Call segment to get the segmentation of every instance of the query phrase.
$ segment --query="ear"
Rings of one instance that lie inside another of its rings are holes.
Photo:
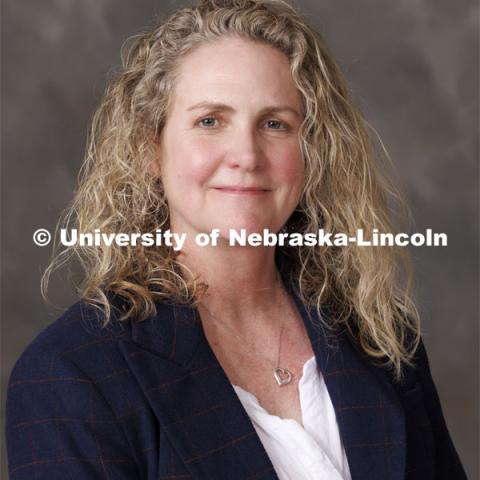
[[[161,177],[161,173],[160,162],[158,158],[154,157],[149,161],[148,166],[148,170],[150,174],[151,175],[156,178],[160,178]]]
[[[157,139],[153,143],[153,152],[151,157],[148,163],[148,170],[151,175],[156,178],[161,178],[161,144]]]

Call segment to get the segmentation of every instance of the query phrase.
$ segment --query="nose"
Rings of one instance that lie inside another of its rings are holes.
[[[227,163],[232,168],[241,168],[248,171],[252,171],[258,169],[262,164],[264,156],[259,136],[255,128],[245,125],[234,130],[228,141],[229,141],[227,156]]]

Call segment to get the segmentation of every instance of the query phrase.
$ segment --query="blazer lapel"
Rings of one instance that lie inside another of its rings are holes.
[[[196,308],[163,304],[158,307],[158,314],[142,322],[132,324],[132,340],[119,340],[120,348],[170,441],[195,479],[216,478],[254,478],[260,480],[278,480],[270,460],[249,418],[207,341]],[[328,333],[314,309],[307,312],[292,284],[286,280],[285,285],[289,290],[304,321],[320,370],[323,375],[334,407],[352,478],[356,480],[399,480],[404,478],[405,460],[405,432],[403,411],[385,370],[373,366],[346,333]],[[328,324],[328,315],[323,317]]]
[[[167,436],[193,477],[198,480],[207,478],[238,479],[278,480],[270,460],[249,418],[229,381],[206,340],[197,312],[193,308],[168,305],[160,305],[156,316],[136,324],[132,324],[132,340],[119,340],[119,346]]]
[[[400,480],[404,478],[405,462],[405,422],[404,413],[388,374],[383,368],[374,366],[369,358],[360,349],[346,332],[331,332],[324,326],[315,309],[308,312],[291,286],[290,291],[303,318],[316,356],[318,366],[323,376],[336,413],[337,422],[347,458],[352,479],[357,480]],[[330,324],[329,315],[325,310],[321,313],[325,323]]]

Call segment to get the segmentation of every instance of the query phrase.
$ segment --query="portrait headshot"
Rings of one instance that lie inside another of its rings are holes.
[[[2,361],[3,477],[12,479],[209,480],[461,480],[478,478],[478,8],[474,1],[415,2],[275,0],[112,1],[49,1],[44,5],[7,1],[4,31],[3,116]]]

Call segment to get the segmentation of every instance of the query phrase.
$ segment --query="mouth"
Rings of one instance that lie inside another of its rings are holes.
[[[229,194],[244,195],[261,195],[269,192],[271,190],[258,187],[250,187],[229,186],[225,187],[214,187],[214,190]]]

